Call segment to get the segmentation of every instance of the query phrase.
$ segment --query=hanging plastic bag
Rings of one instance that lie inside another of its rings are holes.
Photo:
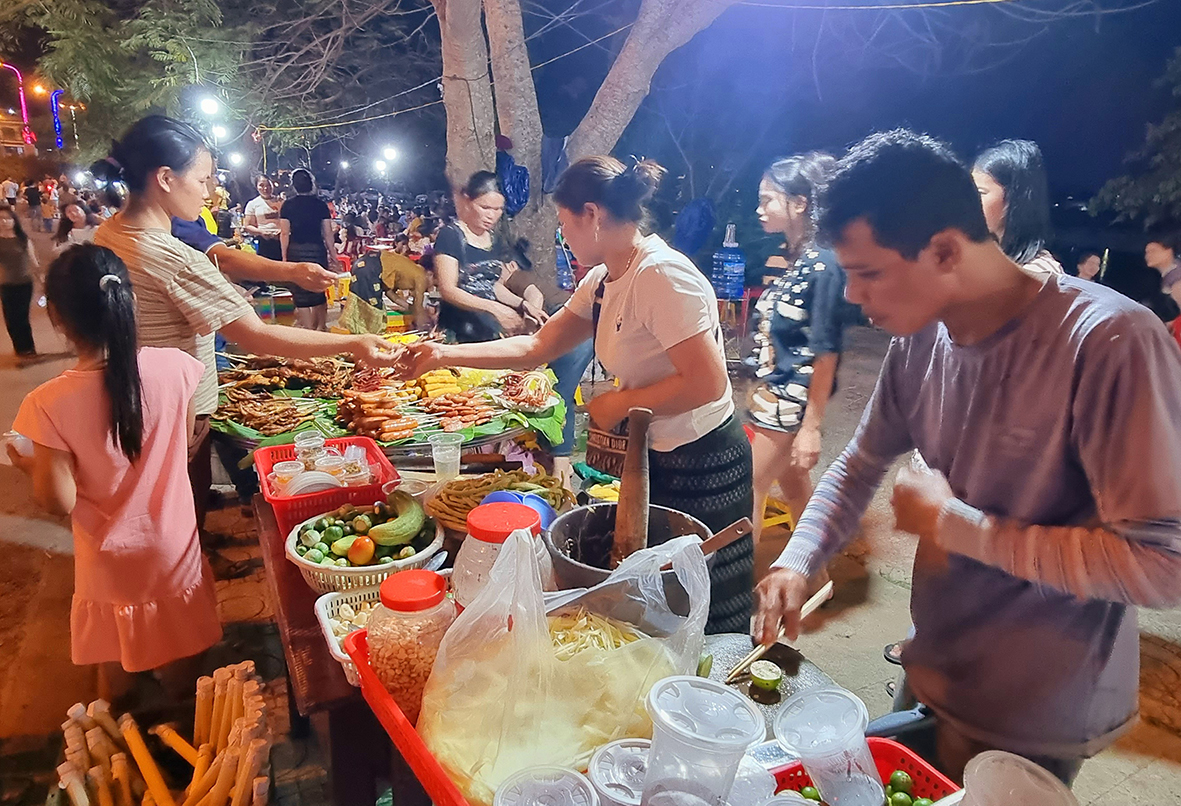
[[[418,731],[435,756],[471,803],[490,804],[497,786],[510,775],[529,766],[548,765],[584,768],[595,749],[619,738],[652,736],[644,699],[652,685],[669,675],[690,673],[696,668],[702,649],[709,604],[709,576],[697,536],[682,537],[630,556],[601,584],[589,589],[561,592],[546,605],[532,537],[514,534],[506,541],[483,590],[446,633],[425,690]],[[677,583],[664,584],[659,568],[671,560]]]

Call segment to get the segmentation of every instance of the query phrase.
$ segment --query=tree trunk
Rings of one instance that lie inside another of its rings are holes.
[[[439,20],[442,44],[443,98],[447,121],[447,175],[453,187],[462,186],[471,174],[480,169],[492,170],[495,162],[495,114],[488,70],[488,50],[481,21],[481,0],[432,0]]]
[[[667,55],[687,42],[738,0],[643,0],[636,20],[621,51],[596,95],[586,115],[570,138],[567,149],[571,162],[586,156],[610,153],[649,91],[651,79]]]

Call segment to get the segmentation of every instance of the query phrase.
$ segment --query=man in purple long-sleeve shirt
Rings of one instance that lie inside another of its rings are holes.
[[[819,224],[847,273],[847,297],[893,336],[876,389],[853,439],[823,477],[782,556],[759,586],[754,636],[773,641],[781,624],[791,639],[799,633],[798,615],[812,577],[849,540],[886,470],[898,456],[917,448],[931,469],[903,468],[895,484],[894,505],[899,528],[919,535],[910,605],[916,632],[902,654],[911,688],[938,715],[938,762],[955,777],[975,753],[994,747],[1030,757],[1070,783],[1083,760],[1112,743],[1136,718],[1139,650],[1135,606],[1172,607],[1181,602],[1181,351],[1153,314],[1105,287],[1070,278],[1030,275],[1008,259],[988,232],[970,175],[943,145],[908,131],[870,136],[843,159],[823,198]]]

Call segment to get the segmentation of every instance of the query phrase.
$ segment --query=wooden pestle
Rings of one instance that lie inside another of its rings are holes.
[[[116,791],[118,806],[133,806],[131,783],[131,772],[127,755],[121,752],[111,756],[112,772],[113,777],[118,786]]]
[[[199,747],[210,741],[214,699],[214,681],[212,677],[204,676],[197,679],[196,690],[196,702],[193,744]]]
[[[87,780],[91,790],[95,792],[99,806],[114,806],[114,802],[110,786],[110,777],[102,767],[96,766],[90,769],[87,773]]]
[[[162,742],[183,758],[186,762],[195,767],[198,757],[197,750],[193,747],[180,736],[172,725],[164,724],[149,728],[149,733],[158,736]]]
[[[87,770],[91,767],[89,751],[86,741],[83,728],[71,718],[62,724],[63,735],[65,740],[67,760],[74,764],[80,770]]]
[[[251,806],[267,806],[269,789],[269,779],[266,777],[256,777],[252,783],[252,793]]]
[[[98,725],[102,727],[116,746],[121,750],[127,749],[122,733],[113,717],[110,704],[104,700],[99,699],[90,703],[87,709],[87,713]]]
[[[643,408],[633,408],[629,410],[628,427],[628,439],[616,512],[614,538],[611,554],[611,568],[615,568],[630,555],[647,547],[649,518],[650,490],[648,455],[648,434],[653,414],[651,410]]]
[[[148,791],[158,806],[175,806],[173,799],[156,763],[149,751],[134,719],[130,714],[124,714],[118,723],[138,768],[146,783]]]
[[[210,743],[206,742],[199,747],[198,752],[198,757],[197,762],[194,766],[194,771],[189,785],[186,789],[186,797],[191,793],[198,783],[205,775],[209,769],[212,763],[214,754],[214,748]]]
[[[222,667],[213,673],[214,685],[214,694],[210,740],[215,746],[215,750],[220,753],[224,748],[224,740],[218,741],[223,735],[223,721],[226,727],[224,732],[228,734],[228,724],[227,713],[230,709],[227,697],[227,688],[233,673],[227,668]]]
[[[258,776],[264,765],[266,757],[269,752],[269,744],[263,739],[253,739],[245,750],[237,773],[231,802],[231,806],[247,806],[251,800],[253,779]]]
[[[101,727],[97,726],[85,732],[86,742],[93,765],[99,766],[108,777],[111,773],[111,757],[115,750],[107,737],[106,733]]]

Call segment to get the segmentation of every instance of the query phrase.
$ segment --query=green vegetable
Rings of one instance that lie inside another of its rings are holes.
[[[369,516],[365,515],[358,515],[351,523],[352,528],[355,533],[359,535],[364,535],[368,533],[373,523]]]
[[[394,554],[396,547],[389,546],[377,545],[375,552],[375,558],[380,559],[390,557]]]
[[[910,794],[913,788],[913,779],[909,774],[902,770],[896,770],[892,772],[889,780],[889,784],[897,794],[899,792]]]
[[[320,564],[323,566],[327,566],[336,567],[336,558],[330,555],[325,557]]]
[[[313,548],[317,549],[324,555],[328,555],[330,551],[329,545],[322,538],[321,541],[315,544]]]
[[[892,786],[888,785],[885,788],[885,794],[886,806],[889,806],[889,801],[895,791]]]
[[[342,557],[335,560],[335,565],[338,567],[350,567],[350,563],[348,559],[344,557]]]
[[[310,529],[300,534],[299,541],[303,546],[310,548],[312,547],[321,540],[321,534],[314,529]]]
[[[889,806],[913,806],[913,802],[911,796],[905,792],[896,792],[889,798]]]
[[[404,545],[412,541],[423,527],[425,520],[425,512],[420,504],[408,494],[396,490],[389,494],[389,505],[397,516],[386,523],[375,525],[369,531],[368,535],[379,545]]]
[[[806,786],[800,789],[801,796],[809,800],[821,801],[820,792],[813,786]]]
[[[699,677],[708,678],[712,670],[714,659],[713,654],[708,654],[701,656],[697,669],[697,676]]]
[[[297,544],[295,548],[297,553],[302,557],[309,549],[305,546],[301,544]]]
[[[332,543],[331,550],[332,554],[342,558],[347,555],[349,549],[358,536],[354,535],[343,536]]]
[[[307,550],[304,558],[313,563],[320,563],[325,557],[324,553],[317,548],[312,548]]]
[[[314,527],[315,531],[323,532],[330,525],[327,519],[322,517],[315,522]]]
[[[397,555],[397,559],[407,559],[414,556],[417,552],[412,546],[406,546],[400,550]]]
[[[343,527],[334,525],[326,529],[323,534],[324,540],[330,544],[338,540],[344,536]]]
[[[919,798],[913,801],[913,806],[933,806],[934,802],[931,798]]]

